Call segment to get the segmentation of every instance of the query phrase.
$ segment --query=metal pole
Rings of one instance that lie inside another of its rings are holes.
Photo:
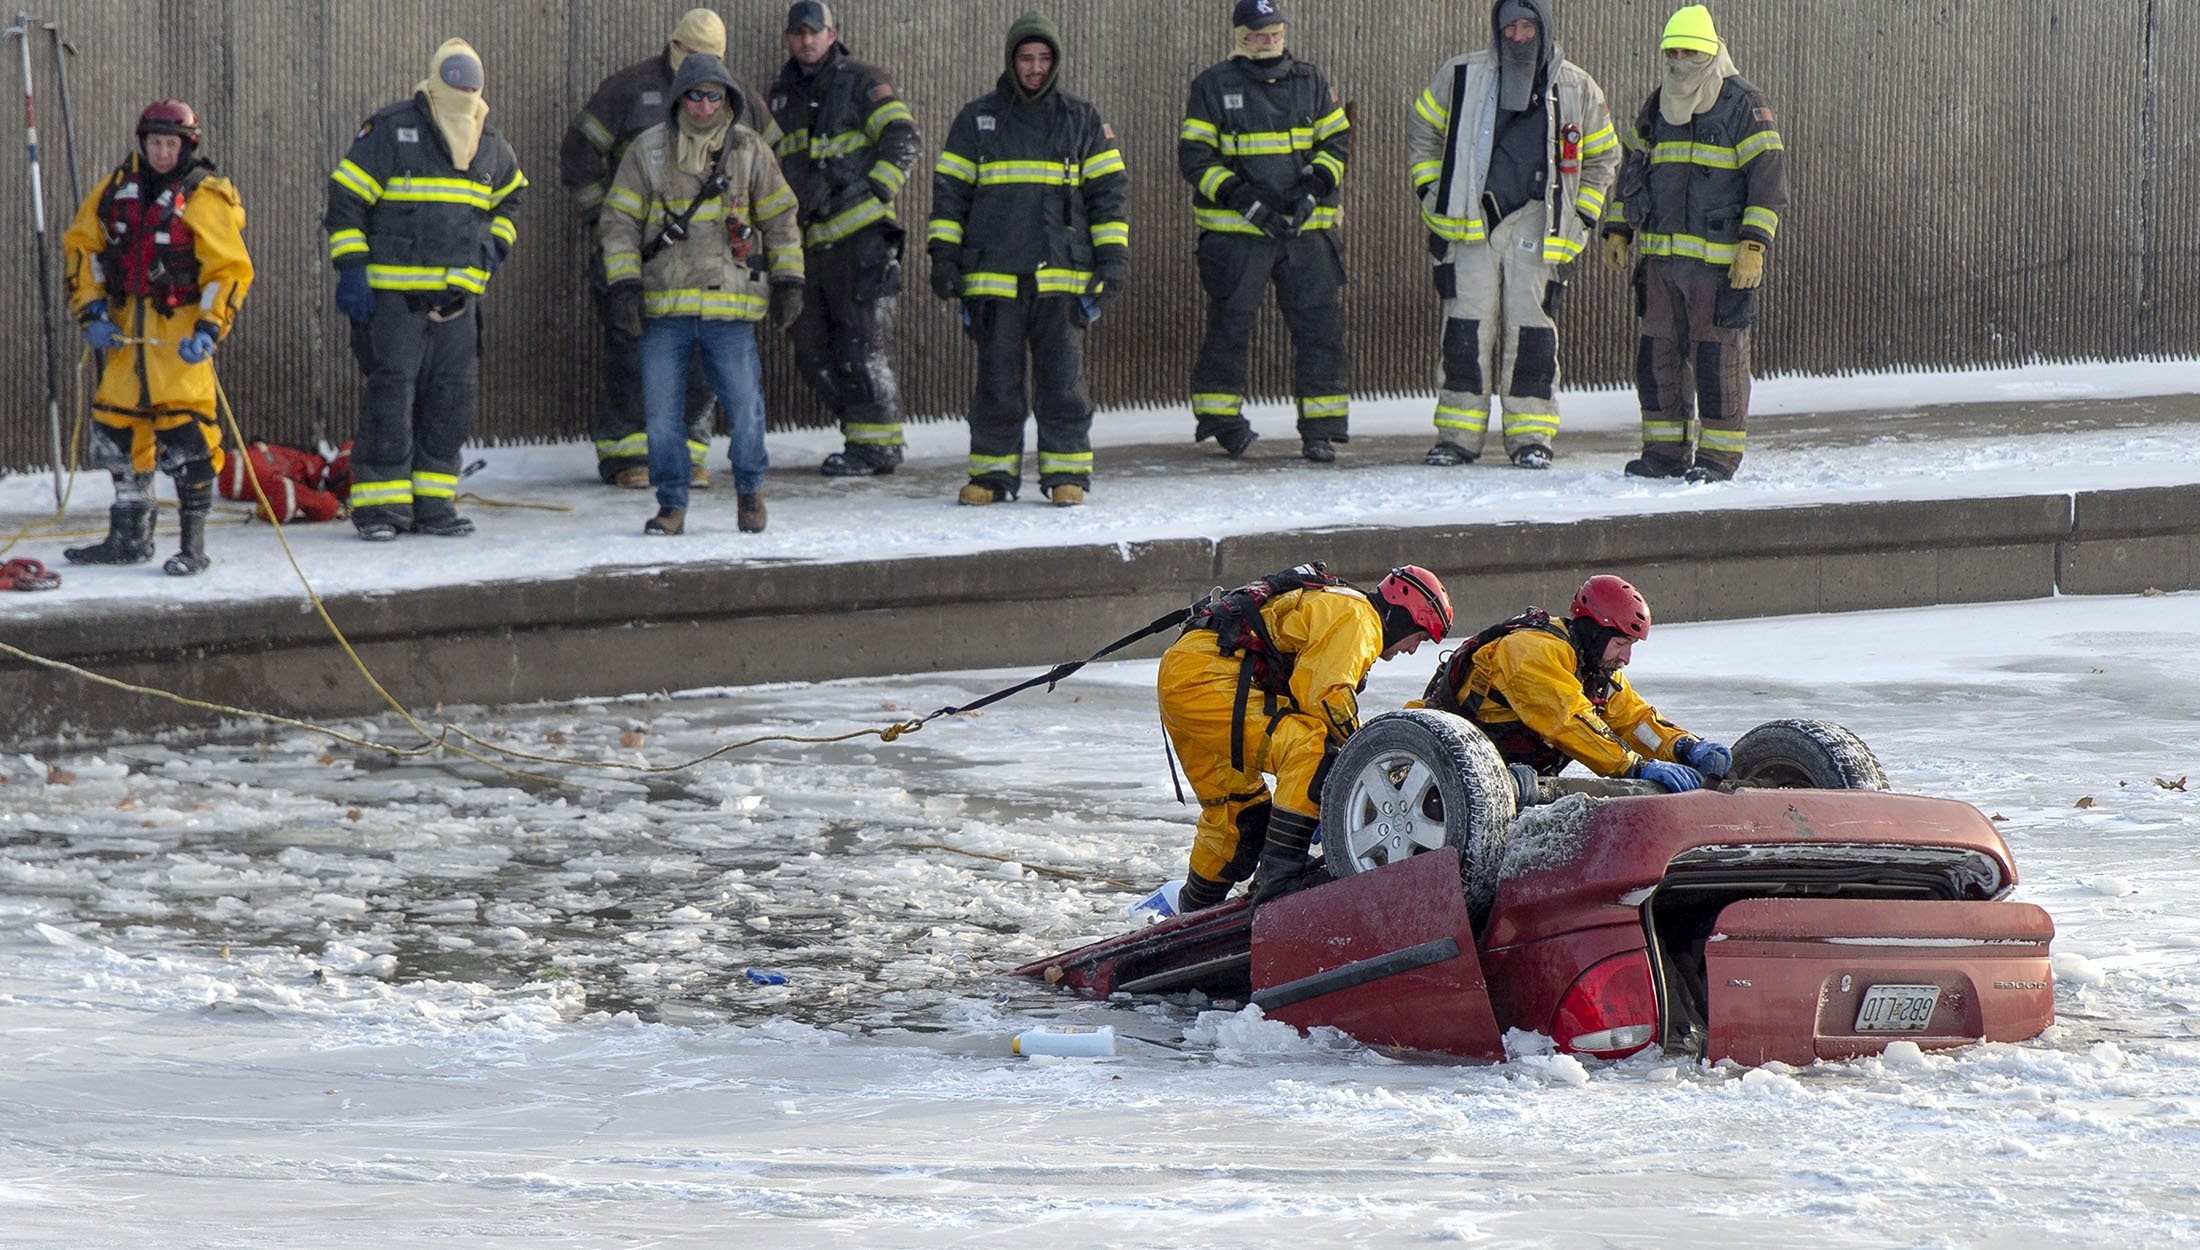
[[[77,54],[77,49],[62,39],[58,21],[48,21],[44,25],[51,39],[62,121],[64,126],[65,152],[69,175],[72,207],[81,204],[83,196],[79,174],[77,145],[75,140],[66,67],[67,59]]]
[[[57,509],[65,502],[64,472],[66,455],[62,436],[51,285],[51,264],[45,237],[45,213],[29,46],[32,17],[18,13],[17,24],[7,29],[0,37],[19,39],[21,72],[36,253],[39,306],[42,326],[50,433],[54,450],[54,491]]]

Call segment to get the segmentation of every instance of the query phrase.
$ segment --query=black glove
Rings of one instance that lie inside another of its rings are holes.
[[[800,282],[781,282],[773,284],[770,291],[768,318],[774,330],[786,331],[800,318],[804,305],[804,288]]]
[[[1103,273],[1096,276],[1089,286],[1086,297],[1095,311],[1103,311],[1119,299],[1123,290],[1123,280],[1119,274]]]
[[[1270,239],[1281,240],[1287,239],[1298,233],[1299,226],[1291,219],[1296,207],[1287,208],[1273,203],[1264,196],[1255,195],[1253,204],[1248,209],[1242,210],[1241,215]]]
[[[960,279],[959,266],[954,262],[935,257],[931,262],[930,277],[931,291],[942,300],[953,300],[960,296]]]
[[[1311,220],[1318,207],[1316,196],[1304,195],[1291,210],[1288,220],[1291,235],[1295,235],[1302,231]]]
[[[640,339],[644,328],[643,288],[639,282],[626,281],[612,287],[608,294],[608,315],[611,326],[627,338]]]
[[[1327,196],[1336,190],[1337,183],[1327,168],[1317,165],[1310,165],[1304,168],[1295,189],[1300,198],[1309,197],[1319,199]]]

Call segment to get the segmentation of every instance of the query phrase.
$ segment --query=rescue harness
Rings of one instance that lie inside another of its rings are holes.
[[[1486,627],[1441,657],[1421,697],[1424,707],[1460,715],[1481,729],[1508,763],[1526,763],[1542,775],[1555,775],[1569,760],[1565,754],[1518,719],[1494,723],[1482,721],[1477,714],[1486,701],[1510,708],[1502,693],[1488,688],[1459,697],[1467,685],[1474,655],[1484,647],[1521,630],[1539,630],[1566,641],[1577,650],[1577,675],[1585,694],[1599,715],[1603,715],[1615,688],[1613,671],[1592,664],[1566,626],[1554,622],[1546,609],[1533,608]]]
[[[116,171],[103,189],[97,211],[106,245],[97,255],[97,275],[110,300],[118,305],[126,296],[145,299],[167,312],[197,302],[201,297],[200,268],[193,233],[184,218],[189,197],[214,167],[202,158],[165,181],[158,194],[148,200],[144,197],[151,179],[145,169],[128,167]]]

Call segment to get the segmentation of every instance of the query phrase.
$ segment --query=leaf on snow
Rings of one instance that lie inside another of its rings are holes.
[[[2074,807],[2082,809],[2089,809],[2097,806],[2096,800],[2091,796],[2080,797],[2075,803]]]
[[[2153,783],[2157,786],[2166,790],[2186,791],[2187,776],[2181,776],[2173,782],[2159,777],[2153,778]]]

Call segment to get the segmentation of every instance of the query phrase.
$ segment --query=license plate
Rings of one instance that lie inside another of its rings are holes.
[[[1936,985],[1876,985],[1867,988],[1855,1022],[1855,1031],[1922,1031],[1929,1023],[1942,989]]]

